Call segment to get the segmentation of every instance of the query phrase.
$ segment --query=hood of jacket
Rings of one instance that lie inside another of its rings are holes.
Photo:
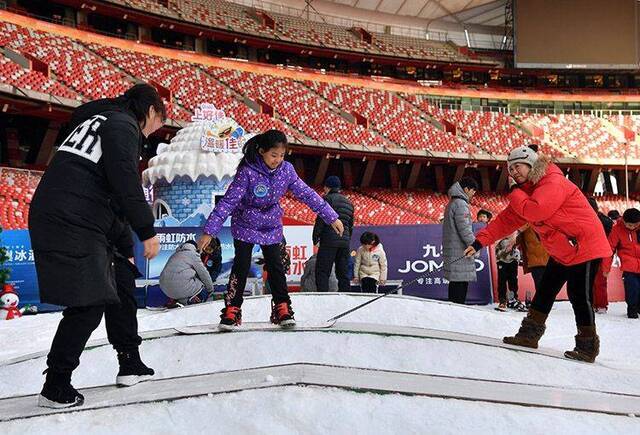
[[[180,252],[185,251],[190,251],[197,252],[197,247],[195,246],[191,243],[185,242],[187,243],[184,243],[175,250]]]
[[[534,185],[538,183],[544,176],[553,174],[557,174],[563,176],[562,171],[552,162],[550,157],[540,154],[539,157],[532,167],[528,175],[528,181]]]
[[[269,168],[266,164],[262,158],[259,158],[257,162],[253,163],[247,163],[247,166],[256,171],[264,175],[269,176],[275,175],[279,173],[283,170],[284,162],[280,164],[277,168],[273,169]]]
[[[125,113],[136,119],[129,111],[124,109],[112,98],[105,98],[86,103],[78,107],[74,112],[73,117],[73,121],[77,121],[80,122],[97,114],[111,111],[115,111]]]
[[[377,245],[370,251],[368,251],[372,253],[372,254],[376,252],[376,251],[380,251],[384,250],[383,244],[381,243],[380,243]]]
[[[459,182],[456,182],[450,187],[448,191],[448,195],[452,198],[458,198],[462,199],[468,203],[469,203],[469,199]]]

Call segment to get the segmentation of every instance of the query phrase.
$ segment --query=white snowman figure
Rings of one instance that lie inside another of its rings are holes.
[[[3,289],[0,293],[0,320],[11,320],[22,316],[22,312],[18,309],[19,297],[11,284],[5,284]]]

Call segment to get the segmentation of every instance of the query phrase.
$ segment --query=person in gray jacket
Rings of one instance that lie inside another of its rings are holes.
[[[456,303],[465,304],[466,296],[469,282],[476,281],[476,274],[475,261],[473,257],[463,259],[452,263],[456,259],[462,257],[467,246],[475,240],[472,225],[472,217],[470,207],[470,202],[478,189],[478,183],[471,177],[464,177],[459,181],[453,184],[449,190],[450,200],[445,210],[443,225],[443,245],[444,277],[449,281],[448,290],[448,300]]]
[[[317,255],[313,254],[306,262],[304,266],[304,272],[301,278],[300,286],[302,292],[317,292],[318,290],[316,283],[316,267]],[[338,292],[338,280],[336,276],[335,263],[331,270],[328,282],[328,292]]]
[[[209,299],[214,290],[213,283],[210,275],[201,259],[200,255],[197,250],[197,245],[195,241],[188,241],[181,245],[170,257],[160,275],[160,286],[163,292],[170,298],[182,304],[191,304],[203,302]]]

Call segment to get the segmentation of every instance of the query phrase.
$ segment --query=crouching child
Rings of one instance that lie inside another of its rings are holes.
[[[182,305],[189,305],[207,301],[211,299],[214,291],[213,282],[210,274],[201,259],[201,257],[197,250],[197,245],[195,241],[188,241],[181,245],[171,256],[167,262],[160,276],[160,286],[163,292],[171,299]]]

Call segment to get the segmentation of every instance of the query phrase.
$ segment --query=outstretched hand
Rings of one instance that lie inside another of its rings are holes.
[[[206,247],[208,247],[211,242],[213,238],[212,236],[207,234],[203,234],[199,239],[197,242],[197,247],[199,252],[203,252]]]
[[[144,251],[143,255],[146,259],[150,260],[156,257],[160,249],[160,245],[159,240],[157,236],[154,236],[142,242]]]
[[[473,246],[470,246],[465,249],[464,254],[465,257],[473,257],[476,253],[477,252]]]
[[[344,226],[340,219],[336,219],[331,225],[331,226],[337,234],[338,234],[341,238],[344,232]]]

